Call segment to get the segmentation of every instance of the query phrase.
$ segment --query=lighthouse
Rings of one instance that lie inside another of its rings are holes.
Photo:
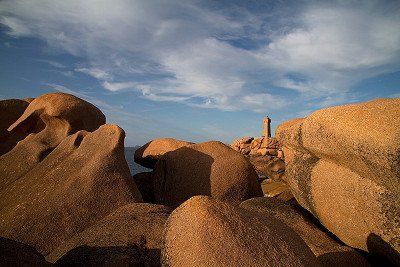
[[[263,120],[263,124],[262,137],[271,137],[271,130],[270,126],[271,120],[267,115]]]

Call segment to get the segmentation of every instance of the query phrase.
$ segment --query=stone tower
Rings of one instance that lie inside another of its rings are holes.
[[[265,137],[271,137],[271,130],[270,125],[271,119],[267,116],[265,117],[264,117],[263,121],[263,125],[262,136]]]

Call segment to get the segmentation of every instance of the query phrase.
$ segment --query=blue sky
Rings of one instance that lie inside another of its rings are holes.
[[[0,99],[34,97],[49,92],[58,91],[72,93],[96,105],[106,114],[108,123],[117,123],[127,132],[126,145],[142,144],[157,137],[172,137],[192,141],[219,140],[229,143],[236,137],[261,135],[261,120],[266,113],[272,118],[273,130],[279,123],[292,118],[305,116],[315,110],[334,105],[363,101],[379,97],[400,97],[400,1],[143,1],[118,0],[106,1],[2,0],[0,6]]]

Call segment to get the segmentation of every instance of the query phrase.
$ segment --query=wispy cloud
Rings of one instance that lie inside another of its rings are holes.
[[[166,2],[117,0],[113,1],[97,1],[5,0],[0,3],[1,23],[9,27],[9,34],[16,37],[31,36],[43,39],[52,47],[85,59],[82,66],[74,70],[94,77],[105,90],[116,92],[123,90],[137,90],[145,98],[156,101],[173,101],[199,107],[231,110],[246,109],[261,112],[270,107],[283,109],[291,103],[306,101],[318,105],[323,102],[327,105],[338,103],[345,99],[353,86],[365,79],[398,69],[400,62],[400,5],[397,1],[382,4],[378,1],[334,1],[329,4],[311,1],[302,6],[298,5],[295,12],[282,8],[276,13],[259,12],[231,4],[224,8],[211,8],[205,3],[194,1],[170,1]],[[297,94],[296,98],[285,96],[281,90],[288,90]]]
[[[112,79],[113,76],[105,71],[97,68],[76,68],[75,70],[76,72],[80,72],[91,76],[97,79],[102,80],[108,80]]]

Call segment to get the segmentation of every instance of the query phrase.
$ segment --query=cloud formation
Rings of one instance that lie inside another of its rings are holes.
[[[116,92],[123,90],[136,90],[144,98],[156,101],[173,101],[204,108],[217,108],[225,110],[249,109],[258,112],[264,112],[265,107],[281,109],[298,101],[308,101],[320,105],[327,105],[343,102],[352,86],[365,79],[400,69],[400,2],[363,1],[337,2],[329,4],[308,2],[302,5],[296,5],[296,11],[277,6],[279,13],[268,10],[256,12],[248,8],[227,3],[223,8],[212,7],[205,2],[177,1],[160,2],[156,1],[129,1],[125,0],[99,1],[5,0],[0,3],[1,23],[9,28],[8,34],[17,37],[36,37],[44,40],[53,48],[86,59],[74,70],[95,77],[104,90]],[[284,92],[296,93],[296,100],[288,96]]]

